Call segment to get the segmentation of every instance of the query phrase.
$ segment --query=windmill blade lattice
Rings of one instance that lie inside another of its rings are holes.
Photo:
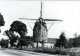
[[[24,19],[25,20],[37,20],[37,19],[25,18],[18,18],[22,20]]]
[[[44,19],[44,21],[61,21],[63,20],[57,19]]]

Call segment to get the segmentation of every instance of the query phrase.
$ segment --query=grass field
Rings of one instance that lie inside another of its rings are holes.
[[[52,54],[58,56],[80,56],[80,48],[78,47],[74,48],[61,49],[49,48],[42,48],[44,49],[40,48],[32,48],[20,49],[22,50],[35,52],[43,53]],[[18,50],[20,50],[19,48]]]

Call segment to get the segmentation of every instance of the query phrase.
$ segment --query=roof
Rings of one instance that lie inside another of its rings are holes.
[[[57,39],[58,38],[48,38],[47,42],[50,43],[55,43]]]

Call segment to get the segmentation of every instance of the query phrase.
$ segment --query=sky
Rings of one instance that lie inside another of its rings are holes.
[[[60,32],[65,32],[66,37],[69,38],[73,38],[75,33],[80,34],[80,21],[79,23],[80,19],[80,1],[60,1],[56,0],[58,1],[54,1],[50,0],[52,1],[45,0],[44,2],[43,0],[43,18],[46,19],[46,18],[49,19],[60,19],[64,21],[60,22],[47,22],[48,34],[48,38],[59,38],[59,35],[62,33]],[[34,22],[33,21],[21,20],[17,18],[27,18],[34,19],[38,19],[40,15],[40,1],[35,0],[33,1],[29,0],[31,1],[28,0],[28,1],[23,0],[25,1],[20,0],[16,1],[16,0],[15,1],[11,0],[13,1],[7,0],[8,1],[3,0],[5,1],[0,1],[0,12],[3,16],[6,23],[5,22],[5,26],[1,27],[2,31],[3,32],[8,29],[10,28],[10,24],[15,20],[19,20],[25,23],[27,27],[28,31],[28,34],[26,35],[32,35],[33,31],[32,33],[32,30],[34,26]]]

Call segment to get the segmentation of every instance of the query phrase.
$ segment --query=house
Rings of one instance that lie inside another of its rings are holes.
[[[53,48],[55,43],[56,43],[57,38],[56,40],[56,38],[48,38],[47,42],[46,42],[44,47],[51,48]]]

